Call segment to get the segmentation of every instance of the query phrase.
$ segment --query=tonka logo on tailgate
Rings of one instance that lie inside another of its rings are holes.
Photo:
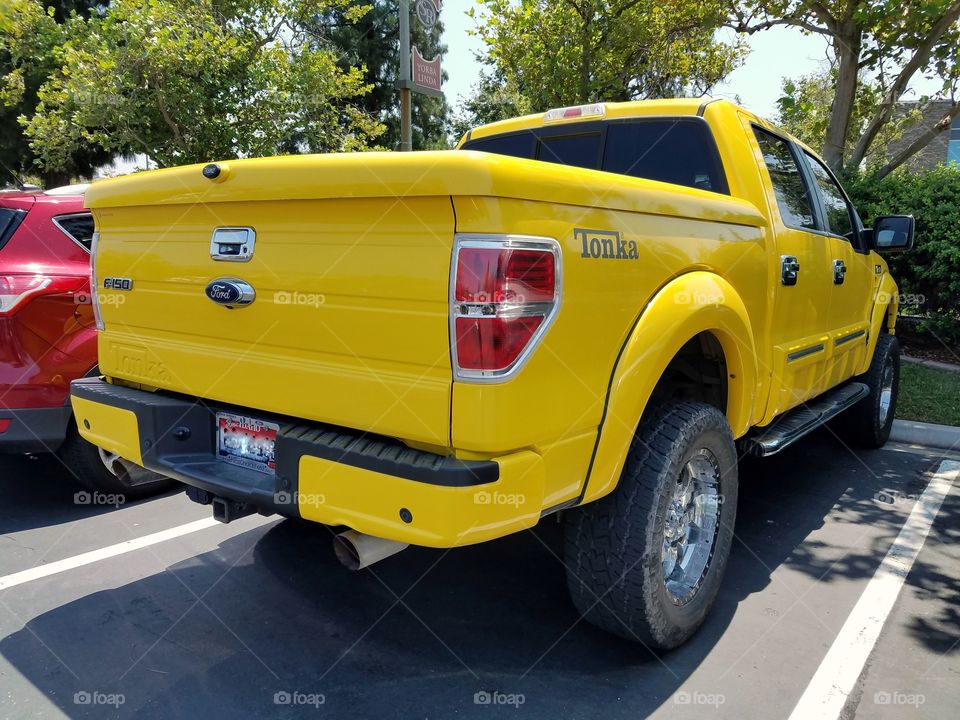
[[[621,234],[617,231],[578,229],[574,229],[574,235],[581,243],[581,257],[591,259],[612,259],[635,260],[639,258],[637,241],[627,241],[621,238]]]

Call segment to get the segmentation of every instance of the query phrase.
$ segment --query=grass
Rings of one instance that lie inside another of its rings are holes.
[[[955,426],[960,426],[960,373],[952,372],[929,368],[914,364],[902,363],[900,385],[896,413],[898,418]]]

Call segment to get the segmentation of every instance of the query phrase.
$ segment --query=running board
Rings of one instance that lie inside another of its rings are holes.
[[[786,413],[765,428],[759,428],[741,441],[741,447],[749,454],[762,457],[773,455],[819,427],[869,394],[869,388],[864,383],[852,382],[824,394]]]

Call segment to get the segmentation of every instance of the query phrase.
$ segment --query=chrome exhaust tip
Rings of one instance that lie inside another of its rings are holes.
[[[396,554],[408,547],[408,543],[401,543],[360,533],[353,530],[349,530],[335,536],[333,542],[336,556],[343,566],[352,571],[356,571],[370,566],[379,561]]]

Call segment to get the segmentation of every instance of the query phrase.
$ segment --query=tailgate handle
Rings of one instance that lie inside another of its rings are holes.
[[[254,251],[256,236],[255,230],[250,227],[222,227],[214,229],[211,240],[210,253],[212,259],[216,261],[241,262],[248,262],[251,258]]]

